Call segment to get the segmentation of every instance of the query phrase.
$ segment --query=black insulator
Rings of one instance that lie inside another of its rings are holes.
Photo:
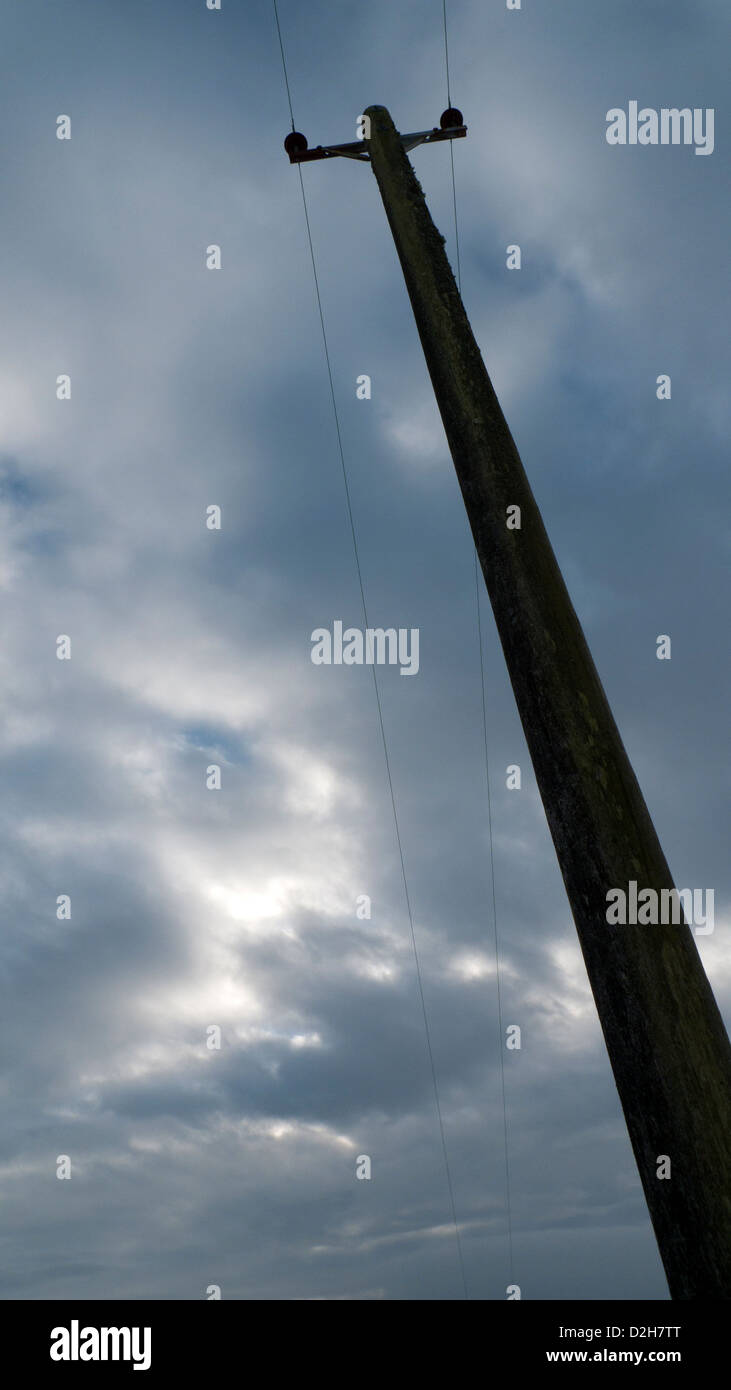
[[[440,120],[440,128],[447,129],[455,127],[460,127],[464,124],[462,112],[456,108],[450,107],[442,113]]]
[[[308,147],[308,143],[306,137],[299,132],[293,131],[284,139],[284,147],[288,155],[304,152]]]

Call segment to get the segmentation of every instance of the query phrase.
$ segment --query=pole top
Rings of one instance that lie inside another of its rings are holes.
[[[364,122],[364,135],[361,139],[343,144],[321,145],[309,150],[307,138],[300,132],[290,132],[283,143],[291,164],[300,163],[340,156],[370,162],[370,155],[368,151],[370,124],[375,121],[381,131],[390,128],[401,142],[406,153],[421,144],[428,144],[465,137],[467,133],[462,114],[457,108],[450,107],[441,114],[439,127],[402,135],[397,131],[387,108],[378,104],[367,107],[360,121]]]

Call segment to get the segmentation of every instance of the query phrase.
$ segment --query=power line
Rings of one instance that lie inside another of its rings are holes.
[[[507,1227],[509,1254],[510,1282],[514,1283],[514,1269],[508,1127],[505,1076],[505,1042],[503,1021],[498,926],[496,904],[490,780],[487,730],[486,691],[481,614],[480,570],[477,552],[475,548],[476,603],[480,668],[482,713],[490,854],[490,871],[495,951],[500,1063],[503,1121]]]
[[[474,566],[478,645],[479,651],[482,719],[486,782],[492,911],[494,931],[501,1087],[503,1120],[506,1208],[510,1282],[514,1283],[514,1268],[508,1126],[505,1075],[504,1039],[498,924],[496,902],[490,778],[487,726],[487,707],[481,612],[481,574],[477,550],[474,546]],[[450,156],[458,290],[462,291],[460,249],[453,145],[450,141]],[[442,1],[448,107],[451,107],[450,75],[446,0]]]
[[[389,755],[375,665],[371,667],[382,743],[407,911],[429,1062],[432,1080],[450,1207],[454,1228],[461,1278],[465,1299],[469,1299],[459,1226],[457,1216],[435,1065],[406,871]],[[297,165],[298,170],[309,250],[312,266],[331,399],[346,499],[346,505],[353,547],[365,627],[368,628],[367,608],[349,484],[333,378],[329,348],[301,165]],[[295,128],[286,63],[276,0],[273,0],[283,70],[293,132]]]
[[[450,76],[448,42],[447,21],[446,0],[442,0],[445,55],[448,107],[451,107]]]
[[[461,281],[461,267],[459,233],[457,211],[456,188],[453,144],[450,140],[451,180],[452,178],[453,204],[453,209],[455,232],[456,260],[457,276],[458,287],[461,295],[462,286]]]
[[[290,114],[292,131],[295,132],[295,126],[290,89],[289,84],[281,30],[277,6],[277,0],[273,0],[274,12],[281,56],[285,83]]]

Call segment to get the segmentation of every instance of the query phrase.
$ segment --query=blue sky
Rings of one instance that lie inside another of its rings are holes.
[[[27,0],[4,6],[0,390],[0,582],[3,590],[2,803],[2,1290],[4,1298],[204,1298],[211,1283],[232,1299],[453,1299],[463,1295],[370,670],[311,665],[310,632],[337,619],[360,625],[360,602],[297,176],[281,148],[290,123],[271,3],[227,0],[216,14],[200,0]],[[716,930],[698,945],[727,1022],[731,1008],[725,804],[728,344],[722,296],[727,249],[727,12],[719,0],[601,6],[449,2],[452,95],[470,130],[454,147],[464,299],[677,883],[716,889]],[[330,160],[303,168],[371,623],[420,629],[419,676],[378,673],[469,1296],[500,1300],[509,1281],[502,1101],[473,560],[469,530],[377,189],[367,165]],[[482,594],[496,892],[504,1020],[522,1026],[523,1050],[505,1057],[515,1279],[527,1299],[668,1297],[566,899],[487,602]],[[447,102],[440,2],[279,3],[295,116],[311,143],[352,140],[363,107],[383,102],[403,131],[434,125]],[[645,105],[715,108],[716,149],[608,147],[605,112],[634,99]],[[454,255],[449,151],[442,145],[412,154],[435,220]],[[657,634],[672,635],[672,661],[655,660]],[[356,1155],[372,1157],[372,1181],[355,1180]],[[672,401],[655,399],[658,374],[672,375]],[[522,791],[506,790],[505,767],[522,766]],[[72,636],[72,661],[55,660],[59,633]],[[206,506],[222,506],[222,531],[206,530]],[[58,374],[72,376],[72,400],[55,400]],[[72,140],[54,138],[58,114],[72,116]],[[206,790],[206,766],[221,764],[222,790]],[[523,270],[504,267],[510,243],[522,245]],[[208,244],[221,245],[222,270],[205,270]],[[372,376],[372,400],[355,399],[358,374]],[[56,1180],[57,1155],[72,1157],[71,1181]],[[71,895],[71,921],[56,920],[56,897]],[[358,894],[371,896],[371,920],[355,917]],[[219,1053],[204,1045],[210,1024],[223,1030]]]

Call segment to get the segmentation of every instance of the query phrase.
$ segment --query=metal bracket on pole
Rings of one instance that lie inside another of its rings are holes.
[[[319,146],[310,150],[305,136],[293,130],[285,139],[284,146],[291,164],[296,164],[339,156],[369,162],[371,157],[367,150],[368,140],[364,139],[337,145]],[[468,129],[464,124],[462,114],[458,109],[450,107],[441,115],[439,127],[400,136],[404,151],[408,152],[422,144],[433,143],[465,137]]]

